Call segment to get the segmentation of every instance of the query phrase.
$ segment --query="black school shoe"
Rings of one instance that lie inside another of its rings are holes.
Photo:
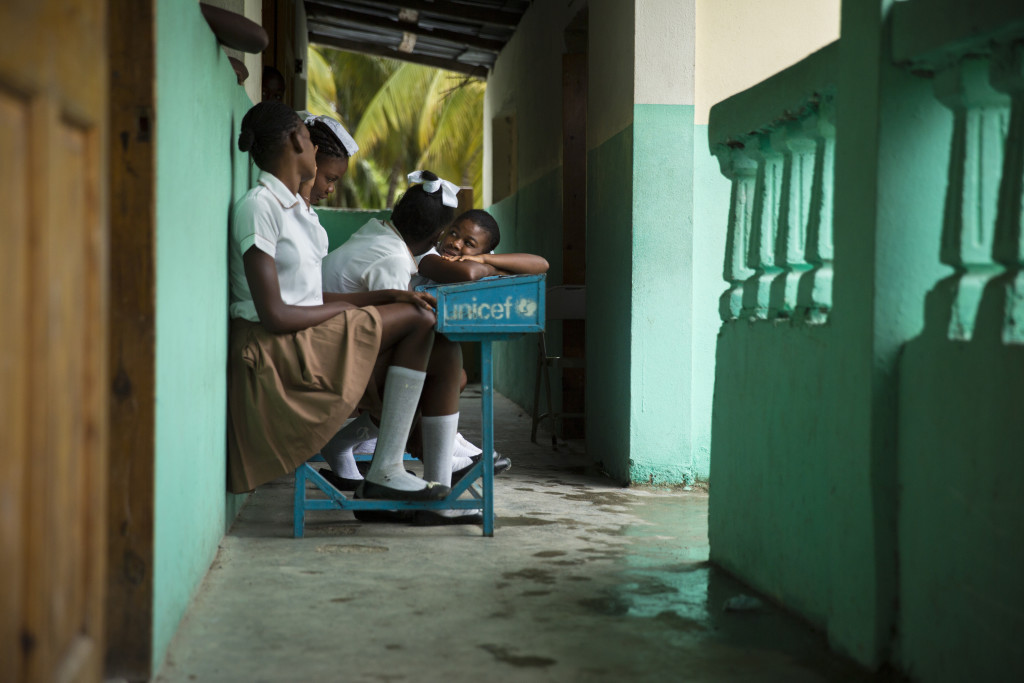
[[[496,476],[510,469],[512,465],[511,460],[506,457],[500,457],[494,460],[494,475]],[[479,456],[473,460],[475,461],[464,468],[453,472],[451,481],[453,485],[459,482],[479,461]]]
[[[366,523],[407,523],[413,521],[415,510],[353,510],[353,516],[358,521]],[[354,499],[366,499],[365,491],[364,487],[358,487],[354,495]],[[371,487],[371,491],[375,491],[375,489],[386,489],[391,492],[395,490],[366,482]]]
[[[356,520],[365,523],[407,523],[413,521],[415,510],[353,510],[353,514]]]
[[[431,501],[444,499],[450,492],[450,487],[442,485],[436,482],[428,482],[425,488],[413,491],[397,489],[364,480],[355,492],[355,498],[362,498],[404,501]]]
[[[483,525],[483,514],[479,512],[464,515],[452,516],[447,516],[432,510],[416,510],[413,519],[413,526],[417,526],[421,527],[428,526],[469,525]]]
[[[362,482],[362,479],[350,479],[339,476],[332,470],[328,468],[322,468],[318,470],[320,475],[324,477],[330,484],[340,491],[355,491]]]

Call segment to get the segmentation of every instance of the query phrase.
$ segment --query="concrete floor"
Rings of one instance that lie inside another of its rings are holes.
[[[358,523],[347,511],[309,513],[306,538],[291,538],[292,478],[284,478],[255,492],[221,545],[220,551],[175,637],[156,682],[420,681],[735,681],[855,681],[880,680],[828,652],[823,637],[767,603],[750,610],[726,611],[727,599],[754,593],[708,563],[707,494],[700,490],[621,489],[590,467],[578,446],[569,444],[557,451],[529,443],[529,417],[505,398],[496,396],[497,450],[513,458],[513,470],[496,478],[496,536],[482,538],[480,526],[419,528],[403,525]],[[479,444],[479,387],[471,387],[463,399],[462,433]]]

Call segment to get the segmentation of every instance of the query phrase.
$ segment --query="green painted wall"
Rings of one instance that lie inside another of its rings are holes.
[[[390,218],[391,213],[390,209],[380,210],[363,210],[320,208],[315,208],[321,224],[327,233],[329,240],[329,251],[335,249],[343,243],[356,231],[372,218],[377,218],[383,220]]]
[[[897,603],[897,431],[898,359],[902,345],[922,330],[925,295],[931,286],[949,271],[937,261],[951,132],[949,115],[934,97],[931,82],[892,66],[885,22],[892,2],[878,0],[872,3],[843,3],[838,82],[834,225],[835,241],[834,325],[839,339],[839,386],[842,390],[843,418],[836,426],[831,483],[836,507],[835,541],[832,545],[833,596],[829,635],[834,647],[873,667],[888,658]]]
[[[694,232],[693,183],[693,105],[635,105],[632,132],[632,215],[627,224],[632,226],[631,272],[612,283],[620,289],[629,283],[631,295],[628,337],[630,365],[629,482],[675,484],[694,478],[691,450],[692,362],[693,318],[693,236]],[[604,275],[599,271],[592,271],[591,281]],[[620,193],[612,191],[611,202]]]
[[[822,628],[827,623],[832,587],[832,574],[828,549],[833,541],[834,508],[829,483],[838,395],[835,377],[835,333],[830,327],[793,327],[736,320],[723,325],[718,341],[715,386],[709,515],[711,560]],[[862,563],[850,567],[852,572],[868,568]]]
[[[643,5],[604,0],[587,4],[588,52],[587,272],[588,306],[587,341],[587,442],[589,455],[622,483],[679,483],[709,475],[710,419],[717,303],[724,221],[712,217],[699,224],[705,235],[696,236],[693,84],[694,4],[668,1]],[[485,117],[513,113],[517,123],[518,192],[490,207],[503,229],[502,249],[536,251],[551,261],[550,284],[560,283],[561,218],[560,118],[549,102],[559,100],[563,31],[585,4],[573,1],[563,7],[548,3],[531,6],[489,79]],[[522,340],[496,348],[496,387],[525,408],[532,407],[535,342]],[[711,285],[694,281],[698,261],[704,274],[713,262]],[[637,83],[645,84],[643,101],[636,100]],[[711,298],[697,303],[697,291]],[[510,229],[515,241],[504,241]]]
[[[587,301],[586,348],[587,352],[586,425],[587,453],[614,478],[624,483],[629,481],[631,390],[631,336],[632,303],[631,286],[633,255],[633,128],[629,127],[588,153]]]
[[[723,274],[731,184],[721,173],[714,157],[707,153],[708,125],[694,125],[693,198],[692,294],[691,417],[691,456],[693,473],[698,479],[707,480],[710,475],[713,394],[715,386],[715,363],[718,334],[721,323],[717,301],[727,286]]]
[[[883,21],[889,3],[844,3],[839,65],[834,202],[835,277],[830,322],[821,328],[788,323],[734,321],[725,325],[719,340],[714,405],[710,530],[712,559],[827,630],[832,646],[871,668],[890,659],[897,618],[898,405],[900,348],[922,330],[925,293],[947,270],[937,260],[950,134],[949,117],[932,95],[930,83],[891,66]]]
[[[501,233],[501,241],[497,250],[504,253],[521,252],[540,254],[549,260],[550,266],[547,276],[547,283],[559,284],[562,280],[560,252],[562,240],[561,219],[561,171],[560,167],[521,189],[511,197],[489,207],[488,211],[497,219]],[[495,389],[527,410],[532,410],[537,352],[537,339],[532,335],[493,345],[494,381]],[[560,335],[557,325],[552,325],[546,339],[553,349],[560,348]],[[499,447],[502,437],[500,433],[497,437]]]
[[[1024,680],[1021,638],[1024,633],[1024,581],[1024,510],[1019,496],[1024,488],[1024,421],[1021,417],[1020,387],[1024,386],[1024,347],[1004,345],[995,334],[979,334],[970,342],[952,342],[945,338],[946,325],[937,325],[906,346],[901,361],[899,472],[900,499],[899,538],[899,665],[916,680],[942,682]],[[995,310],[986,331],[996,330],[1003,311]]]
[[[227,304],[227,228],[232,200],[249,188],[248,160],[235,151],[234,141],[241,117],[251,104],[195,3],[160,0],[157,5],[157,134],[156,373],[156,424],[153,666],[156,671],[188,603],[207,570],[225,530],[243,498],[225,494]]]

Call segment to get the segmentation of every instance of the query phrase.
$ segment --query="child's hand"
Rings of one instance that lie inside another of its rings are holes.
[[[487,264],[486,258],[484,254],[477,255],[463,255],[459,256],[456,260],[461,261],[471,261],[483,264]]]
[[[404,290],[394,290],[394,301],[397,303],[410,303],[435,313],[437,304],[435,297],[427,292],[420,292]]]
[[[446,254],[442,253],[440,255],[442,259],[451,262],[456,262],[462,259],[461,255],[452,255],[450,256]]]

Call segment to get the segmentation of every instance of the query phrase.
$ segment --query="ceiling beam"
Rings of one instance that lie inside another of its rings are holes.
[[[457,46],[468,46],[496,53],[500,52],[504,46],[503,42],[448,30],[424,28],[415,23],[389,19],[356,11],[342,9],[335,5],[317,0],[306,1],[307,19],[319,19],[324,18],[335,19],[343,22],[395,31],[404,31],[420,36],[451,43]]]
[[[489,72],[488,66],[476,65],[414,53],[407,53],[383,46],[378,43],[366,43],[339,38],[313,29],[309,34],[309,42],[347,51],[384,57],[415,63],[465,74],[485,80]]]
[[[402,0],[396,1],[370,0],[362,3],[384,8],[390,8],[396,10],[404,8],[464,21],[468,20],[515,30],[523,13],[506,10],[481,8],[476,6],[459,4],[448,0],[436,0],[432,1],[418,0]]]

